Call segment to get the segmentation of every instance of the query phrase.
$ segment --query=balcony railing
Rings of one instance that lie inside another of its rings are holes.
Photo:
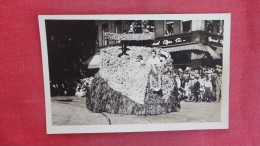
[[[105,39],[117,41],[139,41],[150,40],[154,40],[155,38],[155,34],[153,33],[137,33],[133,34],[117,33],[105,33],[104,35]]]

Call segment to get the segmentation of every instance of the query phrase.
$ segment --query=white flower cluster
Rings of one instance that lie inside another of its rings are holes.
[[[99,73],[108,83],[110,87],[128,97],[139,103],[143,104],[144,102],[145,94],[151,67],[148,64],[144,65],[141,62],[137,61],[138,56],[142,55],[143,60],[141,61],[146,62],[151,56],[151,51],[156,49],[156,52],[160,52],[158,48],[141,47],[134,46],[130,46],[127,48],[131,49],[126,53],[130,55],[123,55],[121,58],[117,57],[122,51],[117,47],[109,47],[105,49],[101,50],[101,59],[102,57]],[[166,63],[166,64],[160,67],[159,71],[160,77],[162,80],[159,84],[163,85],[161,89],[164,94],[163,98],[168,99],[170,92],[173,88],[173,83],[171,82],[170,75],[165,72],[171,64]]]
[[[113,89],[120,92],[124,95],[130,98],[139,103],[143,103],[144,101],[145,94],[148,77],[149,70],[146,65],[142,65],[141,63],[137,61],[138,56],[142,54],[143,60],[145,63],[151,56],[151,52],[152,48],[144,47],[138,47],[130,46],[127,48],[131,49],[126,53],[130,55],[123,55],[121,58],[117,57],[117,55],[121,53],[121,50],[117,47],[110,47],[105,49],[101,51],[101,59],[102,57],[101,65],[99,73],[108,83]]]
[[[88,78],[80,79],[80,82],[77,84],[75,96],[80,97],[82,97],[86,95],[87,89],[92,83],[92,82],[94,78],[92,77]]]
[[[90,78],[85,78],[80,80],[81,82],[82,87],[83,86],[87,86],[91,85],[94,78],[92,77],[88,77]]]

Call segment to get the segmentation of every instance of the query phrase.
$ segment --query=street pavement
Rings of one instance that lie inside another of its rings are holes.
[[[85,102],[86,98],[82,97],[77,97],[71,96],[73,97],[51,97],[51,101],[52,121],[53,125],[106,125],[113,124],[111,125],[118,124],[143,124],[166,123],[183,123],[190,122],[188,123],[195,122],[219,122],[221,119],[221,104],[213,102],[212,103],[200,102],[197,103],[193,102],[187,102],[181,101],[181,108],[179,112],[176,112],[159,115],[130,115],[103,113],[94,113],[90,111],[86,108]]]

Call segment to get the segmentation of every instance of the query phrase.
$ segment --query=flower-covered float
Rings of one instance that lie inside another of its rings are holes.
[[[99,72],[95,75],[91,85],[88,87],[86,97],[86,105],[88,109],[94,112],[105,112],[119,114],[152,115],[178,111],[180,108],[180,102],[177,96],[177,91],[172,76],[173,71],[172,66],[172,61],[169,53],[163,51],[159,48],[155,48],[140,46],[130,46],[132,41],[150,41],[154,39],[154,33],[132,34],[117,34],[109,33],[104,36],[111,40],[120,40],[122,44],[122,48],[117,47],[119,46],[108,47],[101,50],[101,63]],[[158,56],[162,56],[160,60]]]

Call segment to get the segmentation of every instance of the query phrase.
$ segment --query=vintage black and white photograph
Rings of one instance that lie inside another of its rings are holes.
[[[230,14],[165,14],[139,15],[43,15],[39,16],[45,91],[46,111],[47,133],[82,133],[115,132],[164,131],[179,130],[218,129],[228,129],[229,70],[230,32]]]

